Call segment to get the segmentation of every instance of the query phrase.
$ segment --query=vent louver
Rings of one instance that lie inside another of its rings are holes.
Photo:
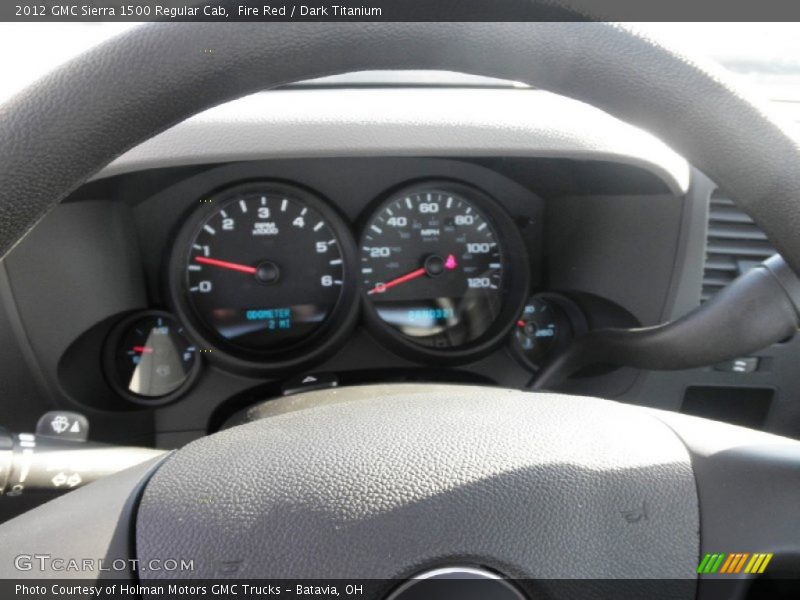
[[[719,190],[715,190],[710,199],[705,261],[703,279],[701,301],[705,302],[743,273],[747,271],[776,252],[766,236],[747,214],[742,211]]]

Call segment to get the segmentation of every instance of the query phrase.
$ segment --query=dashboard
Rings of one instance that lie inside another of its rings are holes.
[[[9,387],[4,399],[7,426],[25,432],[47,409],[64,408],[87,414],[96,440],[173,448],[217,429],[256,402],[309,389],[386,382],[446,382],[527,388],[543,365],[577,336],[593,329],[655,325],[694,309],[706,293],[705,259],[714,184],[644,134],[583,105],[534,91],[308,91],[258,95],[193,118],[121,157],[44,219],[5,259],[0,270],[0,337],[8,350],[0,374]],[[720,405],[717,417],[792,435],[800,416],[783,391],[794,385],[794,339],[757,354],[759,367],[746,373],[717,366],[676,373],[647,373],[599,364],[572,377],[559,390],[698,414]],[[491,115],[481,109],[489,98],[502,109]],[[308,101],[329,98],[310,111]]]
[[[397,157],[254,161],[123,175],[89,184],[40,225],[6,263],[21,315],[28,323],[50,322],[48,350],[54,345],[54,320],[69,341],[55,356],[55,386],[82,406],[108,413],[174,415],[180,422],[172,427],[213,428],[242,406],[261,398],[312,385],[344,385],[387,380],[486,382],[524,388],[551,354],[589,326],[636,325],[639,319],[615,300],[598,294],[557,289],[553,280],[570,279],[569,273],[548,275],[548,243],[566,247],[581,231],[546,234],[559,211],[544,199],[563,178],[557,168],[571,170],[591,189],[595,165],[553,161],[500,161]],[[634,168],[608,165],[608,169],[636,172],[657,195],[665,185]],[[49,304],[43,283],[72,291]],[[537,182],[541,192],[516,179],[520,174]],[[18,302],[26,290],[38,298],[37,302]]]

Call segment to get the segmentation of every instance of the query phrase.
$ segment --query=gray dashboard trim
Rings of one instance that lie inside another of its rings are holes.
[[[352,156],[520,156],[601,160],[639,166],[661,178],[675,195],[683,195],[689,187],[690,170],[686,161],[657,138],[586,104],[539,90],[419,89],[330,89],[322,90],[292,90],[261,92],[211,109],[190,118],[123,154],[96,175],[95,179],[146,169],[256,159]]]

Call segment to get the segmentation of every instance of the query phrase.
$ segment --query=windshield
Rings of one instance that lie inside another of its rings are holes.
[[[711,58],[759,90],[762,95],[782,103],[800,102],[800,23],[637,23],[637,27],[695,53]],[[4,100],[29,83],[79,53],[136,25],[131,23],[0,23],[0,50],[3,56],[15,58],[0,62],[0,101]],[[440,85],[471,87],[516,85],[512,82],[443,72],[387,72],[353,74],[303,83],[307,85],[374,86]]]

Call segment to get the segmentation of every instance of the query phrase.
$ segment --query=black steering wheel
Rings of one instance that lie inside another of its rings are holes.
[[[375,386],[308,394],[302,408],[209,436],[167,456],[69,494],[0,527],[0,575],[25,576],[12,568],[14,554],[47,552],[55,556],[194,560],[192,572],[151,571],[141,577],[243,578],[312,577],[406,578],[429,569],[467,564],[528,581],[521,586],[534,595],[538,581],[568,578],[676,580],[680,585],[648,591],[689,598],[709,593],[695,573],[704,553],[773,553],[776,560],[800,551],[800,443],[718,423],[592,399],[477,387],[431,386]],[[732,87],[723,74],[618,25],[554,23],[396,24],[152,24],[134,30],[70,62],[10,102],[0,111],[0,250],[7,251],[54,205],[122,152],[211,105],[283,83],[342,72],[371,69],[444,69],[521,81],[593,104],[662,138],[728,191],[765,231],[795,271],[800,270],[800,148],[762,108]]]

